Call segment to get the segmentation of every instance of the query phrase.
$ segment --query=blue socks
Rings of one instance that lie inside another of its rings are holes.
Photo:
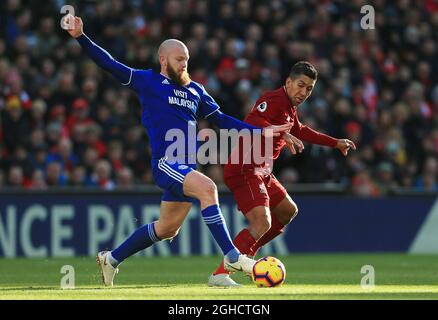
[[[237,262],[238,258],[241,254],[239,250],[236,248],[234,248],[226,254],[226,256],[231,263],[233,263]]]
[[[224,218],[218,205],[214,204],[202,210],[202,216],[210,231],[224,254],[228,258],[231,263],[237,262],[240,253],[237,249],[233,244],[228,231]]]
[[[155,243],[161,241],[156,234],[155,230],[154,223],[150,223],[145,225],[144,225],[138,229],[127,239],[118,247],[111,252],[110,260],[111,266],[115,267],[128,257],[140,251],[149,247]]]
[[[130,256],[140,251],[149,247],[155,243],[162,240],[156,235],[154,223],[150,223],[142,226],[138,229],[127,239],[119,246],[111,252],[109,259],[112,266],[115,267]],[[240,254],[239,250],[233,244],[228,231],[224,218],[218,205],[214,204],[202,210],[202,216],[214,238],[225,255],[232,264],[237,261]]]

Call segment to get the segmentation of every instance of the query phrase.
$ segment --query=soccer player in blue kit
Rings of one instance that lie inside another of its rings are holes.
[[[158,49],[161,72],[158,73],[150,69],[132,69],[117,61],[107,52],[97,45],[84,34],[82,18],[69,15],[67,32],[78,41],[85,52],[102,68],[110,73],[122,84],[134,90],[139,97],[142,109],[142,123],[149,135],[152,151],[152,169],[154,180],[163,190],[159,219],[139,228],[114,250],[98,252],[97,261],[101,271],[103,282],[106,286],[112,286],[114,277],[118,270],[118,265],[127,258],[159,241],[170,239],[176,236],[195,199],[199,200],[202,216],[209,229],[224,255],[224,265],[227,270],[250,273],[255,261],[240,253],[232,242],[224,219],[219,206],[217,188],[212,180],[196,170],[196,162],[189,160],[186,155],[186,161],[169,162],[165,152],[172,142],[165,139],[168,129],[178,129],[184,132],[186,140],[190,139],[189,126],[196,125],[197,118],[205,118],[223,129],[248,129],[259,132],[266,137],[277,136],[290,129],[290,125],[272,126],[263,129],[245,123],[222,113],[214,100],[206,91],[203,86],[191,80],[187,71],[189,56],[187,48],[181,41],[174,39],[165,40]]]

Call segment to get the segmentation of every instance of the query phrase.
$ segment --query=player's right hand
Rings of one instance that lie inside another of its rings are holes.
[[[66,27],[65,29],[72,37],[76,38],[82,35],[83,33],[83,23],[81,18],[68,14],[65,19],[65,23]]]
[[[349,150],[351,149],[356,150],[356,146],[355,146],[354,142],[348,139],[338,139],[337,143],[335,147],[335,148],[339,149],[344,156],[347,156]]]
[[[291,134],[287,132],[283,133],[283,138],[293,154],[295,155],[296,154],[295,145],[298,149],[298,152],[301,153],[304,148],[304,145],[301,140],[297,138]]]
[[[263,133],[262,133],[266,138],[277,137],[281,135],[282,135],[282,133],[290,131],[290,130],[292,126],[293,125],[290,123],[285,124],[281,125],[273,125],[263,128]]]

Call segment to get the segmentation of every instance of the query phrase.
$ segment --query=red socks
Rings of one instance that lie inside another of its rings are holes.
[[[271,227],[258,241],[253,238],[248,229],[244,229],[237,235],[233,241],[234,244],[241,253],[247,255],[251,257],[255,257],[259,249],[264,245],[279,235],[284,232],[284,225],[279,221],[275,215],[271,215],[272,219],[271,223]],[[214,275],[228,273],[230,273],[225,269],[222,261],[219,267],[214,273]]]

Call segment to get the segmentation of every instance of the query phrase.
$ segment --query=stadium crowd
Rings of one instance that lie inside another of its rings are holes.
[[[355,142],[359,149],[345,158],[336,150],[307,144],[303,154],[296,156],[286,149],[277,161],[274,172],[283,184],[338,182],[359,196],[377,196],[386,194],[397,187],[413,188],[419,191],[438,191],[438,2],[433,0],[319,1],[315,0],[227,1],[181,0],[110,0],[106,1],[68,1],[83,20],[85,33],[120,61],[136,69],[156,66],[156,48],[165,38],[179,38],[187,44],[190,54],[189,69],[192,79],[203,84],[227,114],[243,119],[262,92],[282,85],[292,65],[299,60],[308,60],[316,66],[320,76],[312,95],[299,109],[301,122],[336,137],[347,137]],[[44,1],[6,0],[0,3],[0,188],[14,187],[44,189],[53,186],[87,186],[108,189],[134,187],[141,184],[153,184],[150,166],[150,148],[145,129],[141,126],[140,107],[135,94],[98,68],[82,51],[78,43],[60,28],[61,8],[67,1]],[[360,8],[370,3],[375,9],[375,29],[362,29]],[[201,169],[218,183],[223,182],[221,165],[209,165]],[[205,129],[209,124],[203,119],[198,126]]]

